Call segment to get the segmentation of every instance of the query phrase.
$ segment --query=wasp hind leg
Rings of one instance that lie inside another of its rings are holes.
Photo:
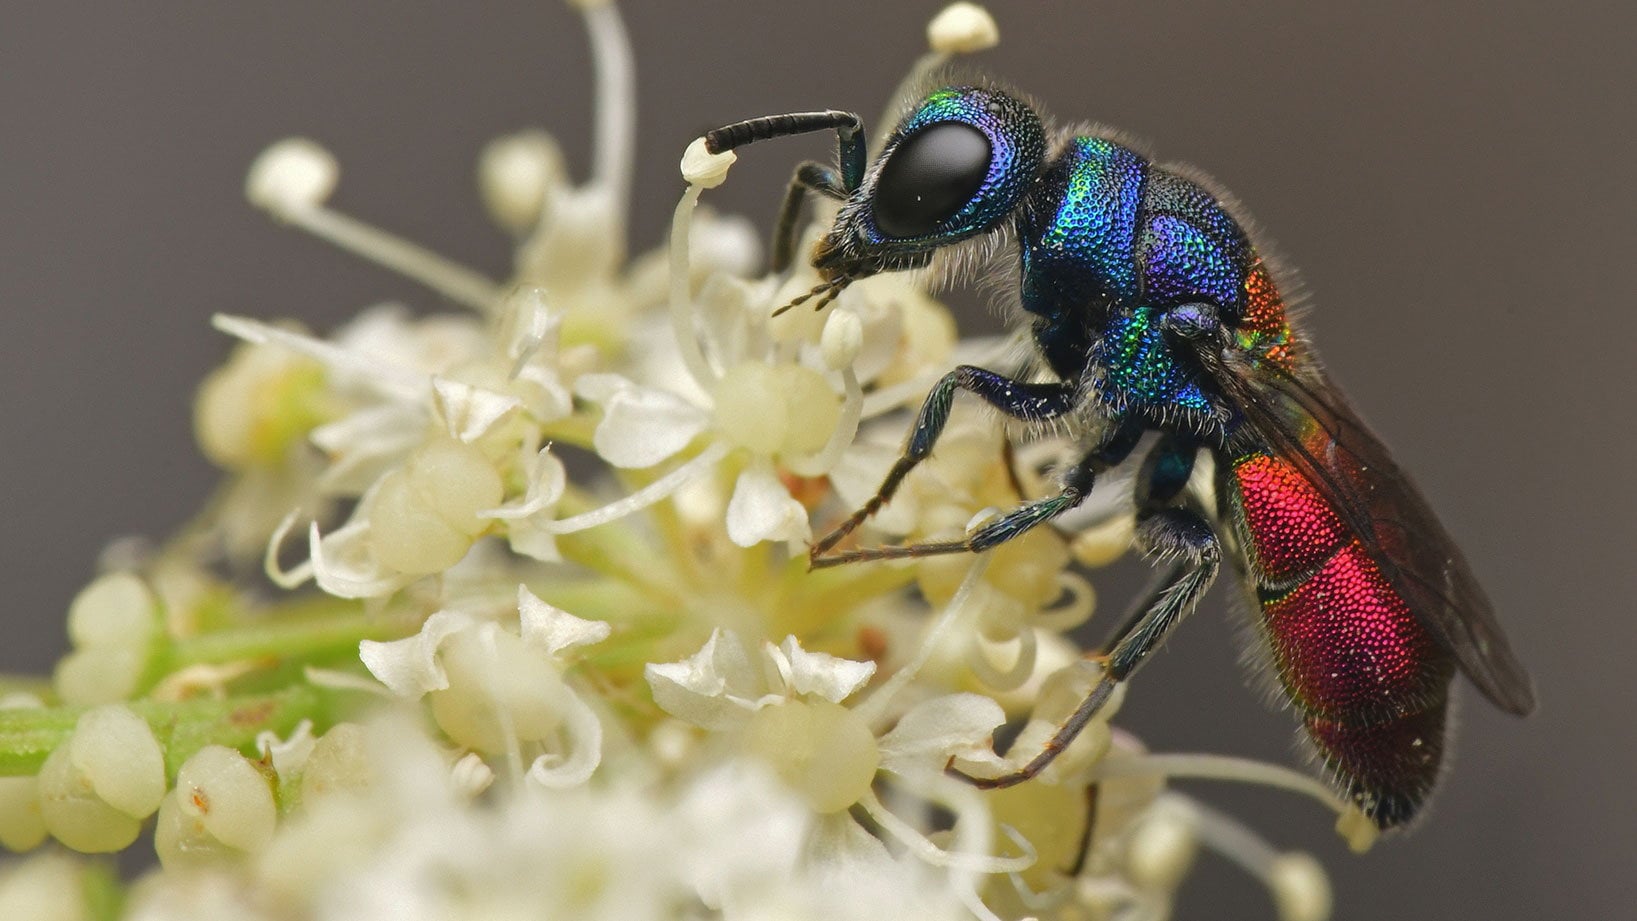
[[[1090,724],[1121,682],[1128,678],[1181,620],[1193,611],[1217,575],[1221,557],[1220,543],[1209,522],[1198,510],[1171,504],[1181,495],[1190,474],[1197,445],[1168,435],[1148,455],[1138,479],[1138,523],[1133,540],[1144,555],[1168,565],[1157,583],[1119,627],[1097,657],[1105,663],[1103,674],[1070,718],[1062,724],[1038,754],[1017,771],[995,777],[975,777],[951,768],[951,773],[983,789],[1010,787],[1037,776]]]

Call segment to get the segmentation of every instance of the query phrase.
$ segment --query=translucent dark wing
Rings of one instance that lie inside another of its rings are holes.
[[[1272,452],[1294,464],[1336,510],[1425,627],[1453,655],[1469,678],[1498,707],[1521,716],[1535,707],[1532,682],[1505,639],[1489,601],[1457,547],[1410,479],[1322,372],[1315,368],[1291,373],[1264,363],[1253,374],[1233,368],[1219,356],[1200,356],[1208,372]]]

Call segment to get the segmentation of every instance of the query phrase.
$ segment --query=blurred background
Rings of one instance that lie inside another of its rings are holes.
[[[1360,858],[1346,852],[1312,804],[1264,791],[1192,786],[1284,847],[1311,848],[1332,871],[1340,917],[1624,917],[1637,897],[1632,714],[1634,491],[1626,471],[1634,444],[1633,182],[1634,12],[1623,4],[1262,2],[1226,4],[994,0],[1003,42],[977,62],[1041,100],[1058,118],[1114,124],[1211,173],[1246,203],[1313,293],[1307,325],[1332,370],[1458,536],[1538,684],[1541,710],[1525,722],[1500,715],[1462,684],[1459,740],[1448,778],[1423,827]],[[502,277],[511,245],[484,217],[472,180],[476,155],[490,137],[537,125],[555,133],[584,177],[590,104],[588,52],[577,15],[550,0],[487,2],[479,16],[450,3],[6,4],[0,35],[0,541],[0,670],[42,672],[64,650],[64,608],[113,536],[166,533],[199,506],[216,479],[190,437],[192,390],[231,345],[207,325],[213,311],[300,319],[323,331],[382,299],[440,310],[436,296],[266,220],[242,202],[243,169],[270,140],[301,133],[329,145],[343,166],[336,206]],[[936,1],[834,0],[818,5],[725,1],[626,5],[642,90],[633,236],[638,249],[656,244],[682,187],[675,166],[686,142],[712,126],[754,115],[836,106],[872,116],[917,54]],[[1221,588],[1141,676],[1118,722],[1158,749],[1234,753],[1290,762],[1292,723],[1245,688]],[[793,161],[832,149],[817,137],[755,148],[708,201],[768,225]],[[1267,894],[1224,862],[1205,855],[1179,902],[1178,917],[1269,917]],[[1098,582],[1107,612],[1136,584],[1126,572]],[[991,330],[997,322],[974,311],[969,331]]]

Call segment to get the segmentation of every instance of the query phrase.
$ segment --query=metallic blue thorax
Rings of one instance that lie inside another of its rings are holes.
[[[1210,405],[1198,382],[1199,370],[1183,360],[1159,327],[1166,311],[1183,304],[1210,303],[1231,329],[1244,313],[1246,275],[1253,254],[1244,232],[1212,194],[1191,180],[1156,166],[1135,151],[1102,137],[1074,137],[1038,177],[1019,223],[1023,307],[1035,316],[1034,336],[1052,370],[1065,380],[1086,380],[1104,404],[1161,421],[1208,412]]]

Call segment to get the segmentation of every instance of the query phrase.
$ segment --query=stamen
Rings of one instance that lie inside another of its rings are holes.
[[[559,730],[560,736],[569,741],[569,754],[544,754],[533,762],[527,773],[529,779],[547,788],[560,789],[576,787],[587,781],[601,762],[603,731],[602,722],[578,694],[566,694],[564,724]]]
[[[692,219],[704,184],[691,180],[673,215],[669,251],[669,313],[674,337],[685,366],[696,384],[708,394],[720,376],[705,358],[694,327],[689,250]],[[696,146],[702,149],[702,141],[696,141],[689,149],[691,154]],[[689,158],[684,156],[684,174],[688,174]]]
[[[827,365],[843,376],[844,400],[837,423],[825,445],[816,455],[787,462],[791,471],[802,476],[816,476],[829,472],[840,460],[841,456],[855,439],[863,408],[862,388],[853,367],[862,346],[862,324],[855,313],[844,311],[832,315],[827,321],[821,337],[821,348]]]
[[[269,540],[264,556],[264,572],[271,582],[281,588],[292,591],[314,576],[310,560],[285,571],[279,566],[278,559],[279,549],[300,516],[300,509],[296,509],[287,514],[274,530]]]
[[[303,139],[288,139],[271,145],[251,165],[246,182],[246,195],[252,204],[267,211],[274,219],[297,226],[343,249],[417,281],[459,303],[487,314],[496,308],[502,289],[483,275],[417,245],[327,208],[324,203],[336,183],[337,173],[333,158],[317,144]]]
[[[318,523],[312,522],[309,532],[309,554],[314,580],[323,591],[340,598],[374,598],[390,593],[411,580],[407,575],[386,570],[377,564],[373,572],[358,570],[347,572],[339,570],[325,558],[323,544],[325,540],[345,546],[347,542],[362,539],[367,533],[368,521],[358,521],[347,524],[331,533],[328,538],[321,537]]]
[[[1332,899],[1328,881],[1321,866],[1309,856],[1298,852],[1280,854],[1262,837],[1235,818],[1189,798],[1172,793],[1173,798],[1186,801],[1196,818],[1199,840],[1208,847],[1239,866],[1266,886],[1274,899],[1281,921],[1322,921],[1331,915]]]
[[[988,641],[977,635],[973,635],[966,661],[976,677],[988,688],[1002,692],[1015,690],[1027,682],[1033,672],[1038,652],[1037,637],[1034,628],[1023,626],[1005,643]],[[1017,648],[1011,665],[1003,670],[994,662],[990,651],[1015,641]]]
[[[1340,799],[1322,782],[1308,775],[1280,766],[1255,760],[1228,756],[1191,754],[1141,754],[1102,761],[1092,769],[1090,781],[1116,777],[1159,775],[1173,779],[1204,779],[1256,784],[1307,796],[1323,804],[1337,814],[1344,814],[1351,806]]]
[[[274,343],[319,361],[334,371],[355,375],[363,382],[390,396],[409,399],[417,399],[427,394],[432,381],[428,375],[379,360],[367,354],[349,350],[320,339],[251,319],[225,314],[214,314],[211,322],[216,329],[250,343]]]
[[[592,182],[609,191],[615,232],[611,235],[623,261],[625,245],[625,232],[633,167],[637,116],[634,59],[627,33],[614,3],[608,2],[580,2],[590,42],[596,77]]]
[[[873,790],[867,792],[858,804],[887,833],[904,845],[917,858],[930,865],[987,874],[1003,874],[1025,870],[1035,862],[1035,855],[1031,853],[1016,857],[995,857],[986,855],[986,847],[969,850],[953,851],[939,847],[918,830],[891,812],[880,802]],[[988,837],[976,825],[983,824],[976,819],[987,820],[987,812],[979,803],[977,811],[983,815],[968,818],[966,824],[970,825],[972,837]],[[957,818],[956,827],[964,823]]]
[[[894,695],[914,680],[920,670],[931,658],[943,635],[968,616],[966,608],[990,561],[990,554],[977,555],[957,590],[937,620],[931,624],[917,646],[915,656],[854,708],[855,712],[872,725],[885,715],[887,706]]]
[[[730,449],[725,443],[717,442],[709,446],[697,456],[641,489],[621,499],[585,513],[556,521],[543,523],[539,527],[543,532],[559,535],[572,533],[601,525],[632,514],[658,502],[674,493],[683,486],[708,473],[727,455]]]

